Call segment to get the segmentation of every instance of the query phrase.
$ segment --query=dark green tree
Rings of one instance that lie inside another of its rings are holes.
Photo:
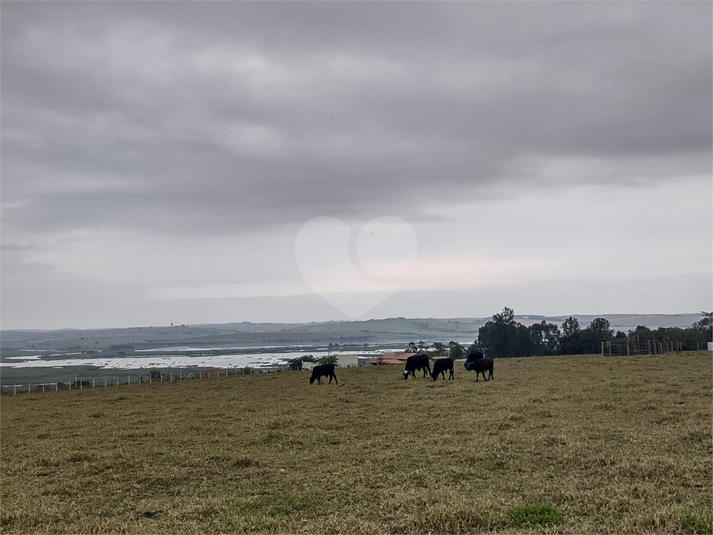
[[[335,355],[328,355],[330,356],[325,356],[317,360],[317,362],[321,365],[328,364],[332,364],[336,366],[338,366],[338,357]]]
[[[509,351],[512,356],[531,356],[535,354],[535,347],[528,327],[518,322],[515,322],[514,338],[509,341]]]
[[[432,345],[434,352],[433,354],[437,356],[441,356],[445,354],[445,346],[443,343],[439,342],[434,342]]]
[[[692,329],[693,329],[703,334],[705,342],[713,342],[713,312],[701,312],[705,315],[702,319],[692,324]]]
[[[311,355],[307,355],[290,359],[288,362],[290,369],[294,371],[301,371],[303,368],[303,362],[315,362],[318,360],[314,356],[310,354]]]
[[[529,333],[526,328],[514,320],[514,311],[506,306],[501,313],[494,314],[491,319],[479,329],[478,345],[487,351],[490,358],[497,358],[524,356],[530,353],[530,344]]]
[[[532,324],[529,328],[529,334],[532,342],[533,350],[533,354],[538,355],[552,355],[556,354],[559,346],[560,332],[558,326],[543,320],[539,323]]]
[[[580,334],[581,346],[582,353],[599,353],[601,350],[601,343],[612,340],[614,335],[610,323],[607,319],[601,317],[593,319],[588,327],[582,330]]]
[[[462,345],[453,341],[449,341],[449,355],[452,360],[460,359],[465,357],[465,351]]]
[[[638,336],[640,340],[651,340],[655,339],[655,335],[651,329],[647,327],[642,325],[638,325],[634,330],[630,330],[628,334],[630,338],[631,337]]]
[[[578,320],[574,317],[570,316],[562,323],[562,334],[560,338],[560,354],[582,354],[581,332]]]

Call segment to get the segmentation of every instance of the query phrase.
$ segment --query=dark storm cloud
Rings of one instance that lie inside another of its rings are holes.
[[[653,181],[710,171],[711,123],[711,4],[707,2],[514,2],[352,3],[164,2],[16,2],[2,5],[2,137],[4,222],[12,231],[118,227],[174,232],[246,232],[257,226],[303,221],[316,216],[367,217],[389,213],[408,218],[422,216],[434,202],[458,202],[525,187],[556,187],[580,180],[614,184],[630,175]],[[606,172],[553,179],[527,166],[560,158],[597,160]]]

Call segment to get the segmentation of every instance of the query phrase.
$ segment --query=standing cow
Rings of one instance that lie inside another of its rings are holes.
[[[431,376],[434,381],[436,381],[439,374],[445,379],[445,372],[449,370],[449,379],[454,379],[453,361],[449,358],[445,358],[441,359],[434,360],[433,372],[432,370]]]
[[[409,356],[406,361],[405,368],[403,372],[404,379],[408,379],[409,375],[412,375],[416,379],[415,371],[419,370],[423,370],[423,378],[425,378],[427,372],[431,374],[430,361],[428,355],[422,353]]]
[[[332,364],[326,364],[322,365],[319,365],[312,368],[312,374],[309,381],[310,385],[317,379],[318,384],[322,384],[320,379],[323,375],[325,377],[329,377],[329,383],[331,384],[333,377],[337,385],[338,383],[337,378],[334,371],[336,367]]]
[[[483,374],[484,381],[488,381],[487,380],[485,371],[489,371],[489,379],[493,379],[493,366],[494,362],[493,359],[487,358],[482,358],[478,359],[464,362],[466,371],[472,370],[476,372],[476,382],[478,382],[479,374]]]

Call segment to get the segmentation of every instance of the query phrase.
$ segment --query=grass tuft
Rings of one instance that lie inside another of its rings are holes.
[[[709,510],[698,509],[692,512],[688,512],[683,514],[680,519],[682,531],[687,534],[713,534],[713,511]]]
[[[562,524],[564,520],[562,514],[558,511],[550,504],[544,503],[545,504],[517,506],[511,508],[506,511],[509,527],[537,526],[544,527]]]

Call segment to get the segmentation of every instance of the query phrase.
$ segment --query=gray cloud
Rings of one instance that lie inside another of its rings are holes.
[[[610,172],[586,180],[616,182],[634,161],[641,177],[662,181],[674,174],[702,173],[710,167],[711,125],[711,5],[706,3],[377,3],[119,3],[10,3],[3,7],[2,67],[4,198],[27,202],[32,208],[5,220],[11,225],[51,229],[100,225],[145,226],[187,231],[236,231],[256,225],[298,221],[318,215],[378,214],[388,207],[400,216],[418,215],[424,199],[445,201],[486,195],[487,188],[559,186],[512,163],[533,158],[583,157],[607,161]]]
[[[695,311],[710,299],[690,297],[706,286],[698,279],[709,271],[710,217],[699,198],[687,205],[685,195],[710,195],[712,103],[711,2],[41,2],[4,2],[1,21],[2,207],[3,302],[15,325],[30,324],[42,309],[48,326],[62,307],[48,304],[50,294],[73,309],[64,316],[78,323],[110,296],[128,322],[139,306],[147,311],[141,323],[158,323],[180,307],[177,300],[148,299],[150,293],[200,295],[202,285],[293,284],[298,275],[290,246],[299,225],[315,216],[334,216],[356,224],[384,214],[398,216],[419,228],[425,273],[446,254],[468,277],[475,257],[456,252],[485,246],[481,234],[493,236],[484,266],[519,258],[539,266],[541,247],[526,233],[540,229],[548,239],[548,259],[559,268],[577,264],[572,252],[611,247],[610,265],[627,265],[633,242],[674,250],[686,234],[689,264],[676,271],[670,262],[647,278],[682,281],[689,272],[698,277],[683,294]],[[410,315],[424,295],[447,311],[459,289],[399,294],[379,308],[386,315]],[[151,264],[151,276],[120,277],[104,263],[84,272],[91,259],[117,253],[117,246],[137,264]],[[225,247],[233,237],[251,256],[220,257],[237,271],[213,269],[212,280],[199,268],[213,247]],[[326,320],[332,309],[315,297],[292,295],[282,317],[300,320],[305,305]],[[202,321],[223,321],[233,306],[268,316],[276,301],[272,298],[221,301],[221,316]],[[482,292],[490,308],[472,313],[489,315],[520,288],[469,289],[468,297]],[[621,218],[622,198],[668,206],[657,215],[638,208]],[[593,278],[576,302],[595,307],[606,283]],[[522,292],[523,307],[544,301],[535,281]],[[615,285],[607,295],[622,295],[636,308],[635,294]],[[158,288],[163,269],[175,270],[170,288]],[[687,233],[679,227],[698,218],[703,228]],[[564,291],[572,299],[551,301],[570,311],[576,293]],[[547,283],[571,289],[580,283],[554,278]],[[193,308],[209,315],[212,298]],[[163,242],[177,251],[173,256],[159,250]],[[540,205],[555,213],[537,213]]]

